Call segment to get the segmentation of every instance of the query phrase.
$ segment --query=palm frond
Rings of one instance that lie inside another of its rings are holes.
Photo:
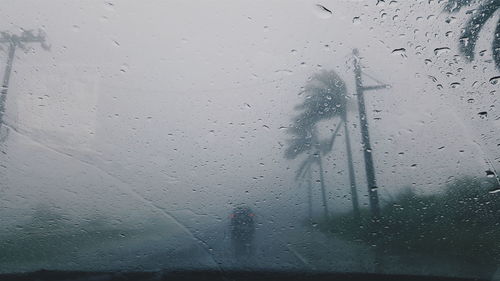
[[[479,37],[479,34],[483,27],[486,22],[492,17],[499,6],[500,0],[489,0],[479,6],[479,8],[475,11],[473,16],[469,19],[464,28],[463,31],[460,42],[460,52],[471,62],[474,58],[474,52],[477,41]]]
[[[477,0],[448,0],[448,1],[443,9],[447,12],[453,13],[454,12],[458,12],[462,7],[469,6],[474,2]]]
[[[346,109],[347,93],[346,86],[342,79],[333,71],[328,71],[324,70],[314,74],[304,87],[305,100],[294,108],[300,113],[294,119],[293,124],[289,127],[288,132],[292,137],[288,142],[288,147],[285,151],[285,158],[292,159],[305,152],[309,151],[314,147],[320,144],[313,138],[316,125],[319,121],[332,118],[338,116],[342,117]]]

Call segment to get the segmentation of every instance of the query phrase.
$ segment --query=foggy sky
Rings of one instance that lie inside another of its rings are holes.
[[[55,204],[71,214],[106,212],[120,214],[147,213],[159,207],[172,211],[186,209],[199,214],[224,216],[234,203],[248,203],[278,217],[291,211],[297,216],[306,214],[306,191],[298,188],[293,176],[300,160],[285,160],[283,153],[289,137],[285,132],[297,112],[293,108],[306,98],[298,93],[312,74],[323,69],[336,71],[345,81],[351,97],[348,103],[358,188],[363,204],[367,202],[355,95],[351,53],[353,48],[359,48],[365,72],[390,85],[391,89],[366,93],[367,109],[380,194],[385,200],[406,185],[425,192],[436,192],[451,178],[463,175],[485,176],[485,155],[499,168],[500,154],[498,150],[500,122],[495,87],[487,81],[498,73],[491,62],[490,44],[494,28],[491,22],[486,26],[478,43],[477,51],[485,49],[485,54],[469,64],[459,55],[457,49],[460,27],[465,21],[465,11],[452,15],[442,12],[441,4],[418,1],[403,1],[377,4],[373,1],[90,1],[84,2],[64,1],[8,1],[2,6],[1,29],[16,34],[22,29],[43,29],[52,48],[47,52],[34,43],[25,51],[17,50],[7,103],[6,121],[11,128],[8,138],[2,145],[2,206],[10,214],[25,214],[40,201]],[[325,158],[326,178],[331,208],[339,212],[350,207],[343,140],[339,137],[333,152]],[[321,123],[320,138],[328,138],[338,120],[328,120]],[[314,186],[316,209],[320,209],[319,186]],[[318,3],[332,10],[331,15],[318,7]],[[488,118],[479,118],[479,111],[488,111]],[[441,47],[451,48],[446,53],[434,52]],[[5,46],[0,55],[4,66],[6,55]],[[366,85],[376,83],[365,75]],[[392,51],[405,47],[405,53]],[[459,82],[455,89],[449,84]]]

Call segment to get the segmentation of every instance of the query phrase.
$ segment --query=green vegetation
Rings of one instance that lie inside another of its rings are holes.
[[[36,262],[42,260],[51,260],[60,258],[64,259],[75,255],[83,249],[98,247],[104,243],[129,239],[139,236],[145,230],[132,228],[121,224],[117,225],[101,217],[98,217],[77,223],[73,222],[61,214],[46,206],[38,206],[30,221],[17,227],[16,229],[5,232],[0,235],[0,264],[8,263],[31,262]]]
[[[408,188],[381,209],[381,220],[373,221],[368,210],[362,210],[360,220],[354,220],[352,212],[325,219],[319,223],[319,227],[324,232],[351,240],[360,241],[379,246],[386,250],[397,252],[403,254],[420,253],[444,258],[451,257],[474,263],[498,263],[500,259],[500,193],[491,192],[494,187],[498,188],[497,184],[489,179],[483,180],[475,178],[465,177],[454,181],[448,184],[442,193],[430,195],[417,195]]]
[[[462,30],[459,45],[461,54],[464,55],[467,60],[472,61],[476,57],[474,53],[479,36],[489,20],[493,18],[500,7],[498,0],[486,0],[482,1],[474,0],[448,0],[444,8],[444,10],[451,13],[456,12],[465,7],[471,8],[475,8],[474,13],[468,13],[468,18]],[[494,62],[497,68],[500,69],[500,18],[496,24],[496,29],[493,35],[493,39],[491,47]]]

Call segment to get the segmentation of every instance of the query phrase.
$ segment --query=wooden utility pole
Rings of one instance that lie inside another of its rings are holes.
[[[359,201],[358,199],[357,188],[355,180],[355,174],[353,162],[351,145],[347,121],[347,111],[345,111],[343,117],[346,148],[347,160],[349,177],[350,183],[351,197],[353,208],[353,214],[356,219],[360,219]]]
[[[25,43],[40,43],[43,49],[48,50],[49,48],[45,41],[45,35],[40,30],[37,35],[33,35],[33,31],[29,30],[25,30],[19,35],[13,35],[9,33],[5,32],[0,32],[0,43],[8,44],[8,56],[7,60],[4,74],[2,82],[2,86],[0,96],[0,129],[4,123],[5,107],[7,96],[11,72],[15,55],[15,51],[17,47],[24,49],[26,48]]]
[[[368,120],[366,112],[364,96],[364,91],[387,88],[390,86],[385,84],[373,86],[363,86],[362,73],[360,62],[359,53],[357,49],[353,49],[354,63],[354,71],[358,104],[359,116],[362,141],[363,146],[364,158],[367,181],[370,206],[371,212],[373,217],[378,218],[380,217],[380,211],[379,200],[376,181],[375,171],[373,161],[372,148],[371,148],[368,124]]]

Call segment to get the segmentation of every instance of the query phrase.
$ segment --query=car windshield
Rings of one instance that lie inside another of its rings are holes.
[[[500,0],[371,0],[317,0],[124,1],[112,0],[66,1],[5,0],[0,11],[0,215],[0,274],[30,272],[41,270],[74,271],[243,270],[346,272],[482,278],[500,280],[500,119]]]

